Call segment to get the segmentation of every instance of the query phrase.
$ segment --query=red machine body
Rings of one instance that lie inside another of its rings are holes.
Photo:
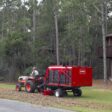
[[[45,82],[47,86],[51,86],[62,87],[77,87],[88,86],[92,86],[92,68],[90,67],[85,67],[67,66],[66,67],[62,66],[52,66],[48,67],[48,68],[45,75]]]
[[[72,79],[71,83],[72,81],[72,86],[76,86],[80,87],[85,86],[92,86],[92,68],[88,67],[73,67],[72,70]]]

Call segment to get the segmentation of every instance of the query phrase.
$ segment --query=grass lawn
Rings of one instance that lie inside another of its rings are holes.
[[[51,104],[51,101],[50,102],[48,106],[51,106],[61,108],[72,110],[74,111],[75,110],[78,112],[112,112],[112,90],[110,89],[106,89],[94,87],[87,88],[86,86],[86,88],[82,88],[83,94],[81,97],[73,97],[72,93],[70,92],[68,96],[66,97],[60,98],[58,99],[52,96],[48,97],[46,97],[42,96],[43,100],[44,99],[44,103],[46,102],[45,100],[53,100],[57,101],[56,100],[60,103],[57,103],[57,102],[53,104],[53,101]],[[0,89],[13,89],[13,90],[15,89],[15,85],[13,84],[2,84],[4,83],[0,84]],[[37,94],[37,93],[32,94],[36,97],[38,97]],[[26,94],[28,93],[23,93],[19,92],[22,94]],[[33,103],[36,104],[34,101]],[[14,94],[19,94],[17,93],[16,93]],[[25,101],[27,102],[26,99]],[[30,95],[29,93],[28,95]],[[5,98],[4,96],[3,98]],[[9,99],[11,99],[10,97]],[[35,101],[35,97],[34,100]],[[13,93],[12,94],[13,96]]]
[[[98,89],[98,88],[96,89],[95,87],[92,87],[92,88],[83,88],[83,91],[84,91],[84,96],[82,97],[82,100],[88,100],[89,101],[97,102],[97,103],[106,103],[106,104],[109,104],[112,103],[112,90],[106,90],[106,89]],[[83,98],[84,97],[84,98]]]
[[[7,89],[15,89],[15,85],[14,84],[10,84],[6,83],[8,84],[0,83],[0,88]]]
[[[74,110],[78,110],[78,112],[112,112],[112,90],[102,89],[97,88],[93,87],[89,88],[82,88],[83,93],[82,97],[76,98],[72,98],[74,97],[71,98],[75,100],[78,99],[79,102],[84,102],[87,104],[83,106],[81,105],[77,106],[77,107],[72,106],[68,109]],[[72,94],[73,93],[68,94],[71,96]]]

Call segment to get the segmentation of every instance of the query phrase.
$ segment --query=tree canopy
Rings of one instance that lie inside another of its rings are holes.
[[[37,66],[40,71],[44,71],[48,65],[56,64],[56,40],[55,23],[54,14],[57,14],[58,23],[59,43],[59,54],[60,64],[65,65],[73,65],[92,66],[94,69],[94,78],[102,78],[102,68],[102,60],[98,58],[97,53],[97,48],[102,45],[102,37],[101,24],[102,26],[101,17],[101,4],[102,0],[46,0],[42,0],[39,4],[37,0],[1,0],[0,3],[0,77],[2,76],[9,81],[14,80],[19,76],[17,75],[25,74],[28,69],[35,65]],[[111,0],[107,0],[107,10],[108,14],[107,21],[108,26],[107,29],[107,34],[112,32],[112,2]]]

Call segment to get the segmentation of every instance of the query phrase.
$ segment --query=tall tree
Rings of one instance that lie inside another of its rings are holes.
[[[60,65],[59,56],[59,38],[58,25],[58,11],[59,9],[58,8],[59,2],[56,2],[55,0],[53,1],[54,3],[53,2],[54,8],[53,6],[54,18],[55,28],[56,42],[56,61],[57,65]]]
[[[107,65],[106,56],[106,32],[107,28],[106,30],[107,26],[106,28],[107,20],[107,1],[106,0],[102,0],[102,30],[103,44],[103,58],[104,72],[104,82],[107,82],[107,68],[106,63]]]

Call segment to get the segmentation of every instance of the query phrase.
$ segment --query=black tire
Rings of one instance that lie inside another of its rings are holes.
[[[22,84],[18,83],[16,85],[16,91],[21,91],[21,85]]]
[[[63,90],[61,89],[56,89],[54,94],[55,94],[56,97],[60,97],[65,96],[63,94]]]
[[[68,96],[68,95],[66,90],[63,90],[63,96]]]
[[[34,93],[35,91],[35,84],[30,80],[26,82],[25,87],[25,91],[28,93]]]
[[[75,89],[73,89],[73,95],[76,96],[80,97],[82,94],[82,90],[79,88]]]

